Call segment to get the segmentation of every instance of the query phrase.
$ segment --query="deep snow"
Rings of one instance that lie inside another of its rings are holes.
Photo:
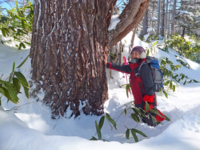
[[[22,94],[18,97],[21,99],[19,104],[16,106],[10,102],[7,105],[6,98],[1,99],[3,108],[0,108],[0,150],[7,150],[59,150],[65,149],[75,150],[84,149],[93,150],[112,149],[116,150],[127,149],[136,149],[155,150],[159,149],[166,150],[196,150],[200,149],[200,98],[199,94],[200,88],[200,84],[195,83],[187,84],[184,86],[180,82],[178,90],[174,93],[169,93],[169,98],[167,99],[162,95],[158,94],[158,108],[172,120],[169,122],[165,121],[161,124],[154,128],[150,127],[143,123],[138,124],[131,119],[130,115],[126,116],[122,115],[117,122],[117,131],[111,130],[109,125],[106,121],[102,129],[103,138],[108,140],[111,142],[93,141],[88,141],[92,136],[96,136],[97,138],[94,121],[100,119],[100,117],[94,116],[86,116],[83,114],[75,119],[67,119],[62,117],[56,120],[51,120],[51,115],[50,108],[42,104],[43,92],[38,95],[38,103],[35,98],[28,99]],[[124,74],[113,71],[113,79],[108,78],[109,96],[109,100],[104,104],[105,112],[110,113],[111,117],[116,120],[123,110],[126,104],[130,103],[133,99],[132,97],[127,98],[125,89],[118,86],[127,83]],[[15,61],[16,65],[20,64],[29,53],[29,50],[18,51],[5,45],[0,44],[0,75],[4,74],[3,79],[9,76],[11,71],[13,62]],[[200,81],[200,65],[190,60],[184,58],[190,65],[193,69],[188,69],[183,66],[177,73],[181,72],[185,74],[190,78]],[[126,129],[124,125],[131,128],[136,128],[144,132],[149,138],[145,138],[138,135],[140,142],[135,143],[133,139],[127,140],[124,133],[125,133]],[[175,63],[173,64],[179,64],[176,60],[175,55],[179,55],[171,49],[169,54],[157,49],[155,56],[159,58],[167,57]],[[30,63],[30,59],[29,59],[20,70],[29,80],[31,76],[30,73],[31,68]],[[132,32],[126,36],[125,49],[123,55],[124,56],[128,57],[129,41],[131,40]],[[149,47],[148,43],[141,42],[137,36],[135,38],[135,46],[140,45],[144,47]],[[107,75],[109,78],[109,70],[107,70]]]

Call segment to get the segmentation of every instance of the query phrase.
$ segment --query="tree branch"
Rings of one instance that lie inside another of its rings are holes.
[[[110,47],[116,44],[117,44],[117,42],[121,40],[131,31],[135,28],[136,28],[139,23],[140,23],[144,16],[149,4],[150,0],[130,0],[128,4],[123,11],[119,17],[120,21],[117,25],[116,28],[108,32],[108,47]]]

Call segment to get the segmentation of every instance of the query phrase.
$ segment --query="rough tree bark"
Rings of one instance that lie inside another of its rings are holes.
[[[103,112],[103,104],[108,99],[106,71],[106,67],[104,61],[108,48],[115,44],[119,41],[139,23],[143,16],[150,0],[131,0],[120,16],[121,21],[120,22],[115,29],[108,33],[108,29],[113,8],[117,0],[44,0],[35,0],[34,16],[32,37],[31,52],[32,78],[37,85],[36,92],[43,88],[45,95],[43,102],[51,107],[53,119],[54,118],[59,115],[65,116],[66,111],[70,112],[69,116],[78,116],[82,112],[87,115],[101,115]],[[132,7],[132,3],[137,4],[138,5]]]

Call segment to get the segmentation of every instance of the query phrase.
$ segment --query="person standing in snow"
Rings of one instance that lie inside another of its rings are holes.
[[[128,65],[119,65],[110,63],[105,60],[107,65],[107,68],[126,73],[130,74],[130,84],[134,100],[135,107],[144,109],[145,112],[147,112],[146,108],[145,107],[145,102],[148,102],[150,108],[148,111],[152,109],[156,109],[157,110],[156,106],[157,106],[156,96],[154,88],[154,84],[152,74],[152,72],[150,68],[146,62],[146,53],[143,47],[139,46],[137,46],[132,49],[131,54],[131,60]],[[158,110],[158,112],[164,117],[150,113],[152,116],[151,118],[148,113],[145,113],[146,114],[142,119],[143,122],[146,123],[151,126],[155,126],[157,125],[157,121],[162,121],[165,119],[163,114]],[[143,65],[141,66],[139,75],[138,76],[138,71],[139,67],[143,62]]]

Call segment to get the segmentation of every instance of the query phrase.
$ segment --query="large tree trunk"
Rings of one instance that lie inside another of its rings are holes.
[[[113,8],[117,0],[57,0],[35,0],[35,8],[33,26],[31,52],[32,78],[37,84],[37,90],[43,89],[45,91],[45,95],[43,102],[51,107],[53,119],[58,115],[64,116],[67,109],[67,116],[78,116],[82,112],[87,115],[89,114],[100,115],[103,113],[103,104],[108,98],[108,93],[106,73],[106,66],[104,62],[105,56],[104,54],[107,53],[107,47],[113,45],[116,41],[120,41],[124,36],[120,36],[116,40],[115,35],[107,33]],[[140,0],[140,4],[136,10],[135,16],[145,10],[140,10],[143,4]],[[129,21],[126,25],[129,27],[133,21]],[[119,31],[121,23],[118,27],[118,34],[122,32]],[[143,18],[134,17],[139,21]],[[144,3],[149,3],[149,0],[148,1],[144,1]],[[124,31],[127,34],[129,30]],[[114,30],[113,33],[117,33]]]

